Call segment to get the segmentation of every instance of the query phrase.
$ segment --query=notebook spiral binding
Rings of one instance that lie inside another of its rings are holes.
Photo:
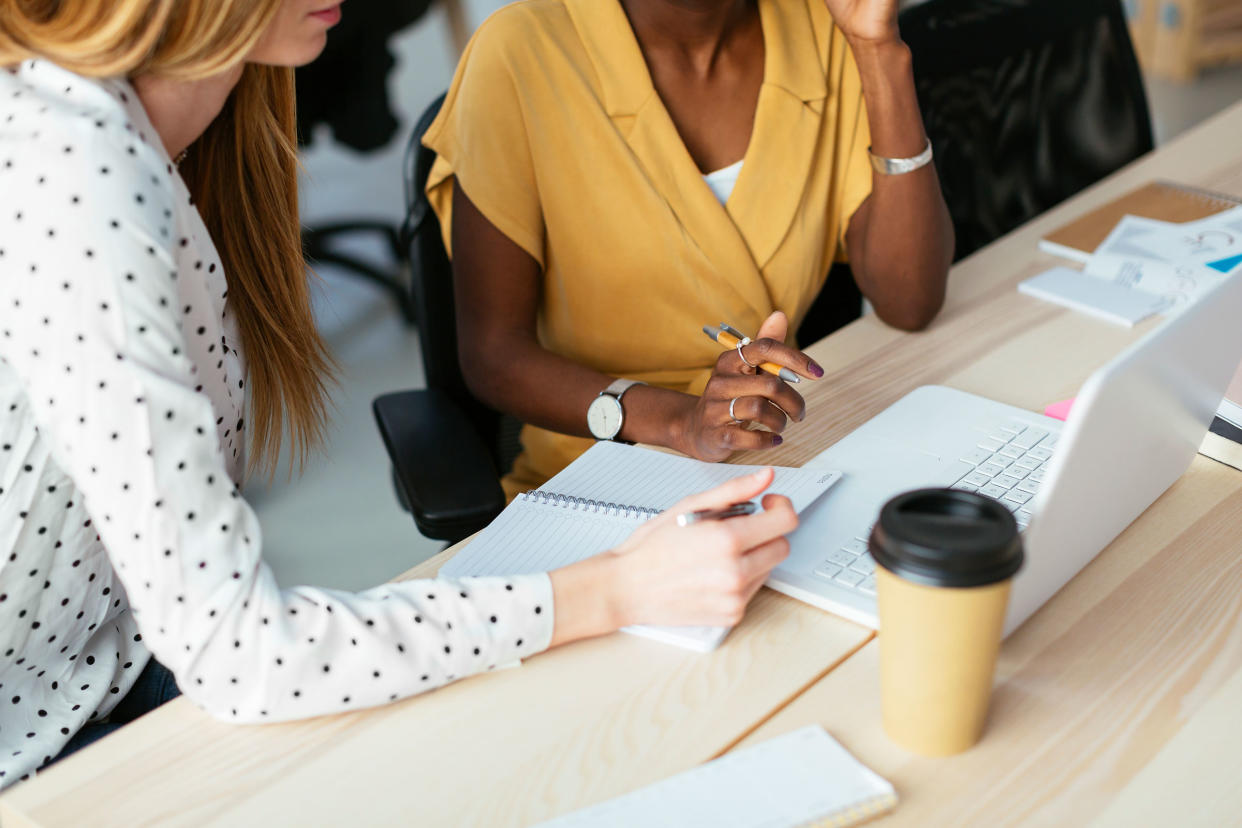
[[[658,514],[658,509],[583,498],[561,493],[541,490],[532,490],[518,495],[520,498],[542,504],[619,517],[648,519]]]
[[[1169,181],[1159,181],[1160,185],[1169,189],[1177,190],[1202,202],[1225,209],[1239,205],[1242,201],[1236,197],[1202,188]]]

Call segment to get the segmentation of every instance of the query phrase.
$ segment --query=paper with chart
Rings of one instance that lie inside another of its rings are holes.
[[[1193,264],[1206,267],[1220,273],[1230,273],[1242,264],[1242,206],[1197,221],[1184,223],[1173,223],[1126,215],[1094,253],[1174,263]]]
[[[1198,265],[1182,263],[1177,264],[1105,254],[1096,254],[1091,257],[1083,271],[1084,274],[1151,295],[1161,297],[1163,301],[1161,313],[1168,313],[1185,307],[1225,279],[1224,275]]]
[[[1197,299],[1230,275],[1242,271],[1242,208],[1235,208],[1198,221],[1177,224],[1128,215],[1121,220],[1088,261],[1083,273],[1166,298],[1166,312],[1176,310]]]
[[[728,480],[762,467],[716,464],[612,442],[600,442],[537,490],[517,497],[493,522],[439,571],[445,577],[529,574],[553,570],[616,547],[641,523],[687,496],[716,486]],[[770,491],[788,496],[797,512],[807,507],[841,478],[838,471],[777,467]],[[629,631],[699,650],[714,648],[727,631],[717,628],[644,628]]]

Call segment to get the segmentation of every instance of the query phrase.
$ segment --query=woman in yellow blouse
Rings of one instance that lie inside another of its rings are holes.
[[[703,459],[721,460],[734,450],[776,446],[788,418],[804,418],[805,403],[793,388],[752,366],[774,361],[811,380],[823,369],[784,342],[819,292],[831,261],[849,259],[858,284],[882,319],[901,328],[923,328],[939,310],[952,251],[952,233],[917,106],[908,50],[899,38],[894,0],[523,0],[496,12],[475,34],[425,143],[439,154],[427,188],[454,259],[462,368],[475,395],[524,421],[523,452],[505,483],[509,495],[543,482],[589,446],[592,436],[664,445]],[[724,319],[757,341],[723,354],[699,329]]]

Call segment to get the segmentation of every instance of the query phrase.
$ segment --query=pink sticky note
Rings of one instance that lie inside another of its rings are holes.
[[[1064,421],[1068,418],[1072,406],[1076,398],[1070,398],[1065,400],[1059,401],[1048,405],[1044,411],[1044,415]]]

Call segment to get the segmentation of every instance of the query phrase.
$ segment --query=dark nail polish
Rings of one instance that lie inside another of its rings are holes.
[[[774,435],[772,443],[773,446],[777,446],[781,444],[783,440],[782,436],[778,435]]]
[[[821,378],[824,374],[824,369],[815,362],[812,361],[808,363],[808,370],[811,375],[817,378]]]

